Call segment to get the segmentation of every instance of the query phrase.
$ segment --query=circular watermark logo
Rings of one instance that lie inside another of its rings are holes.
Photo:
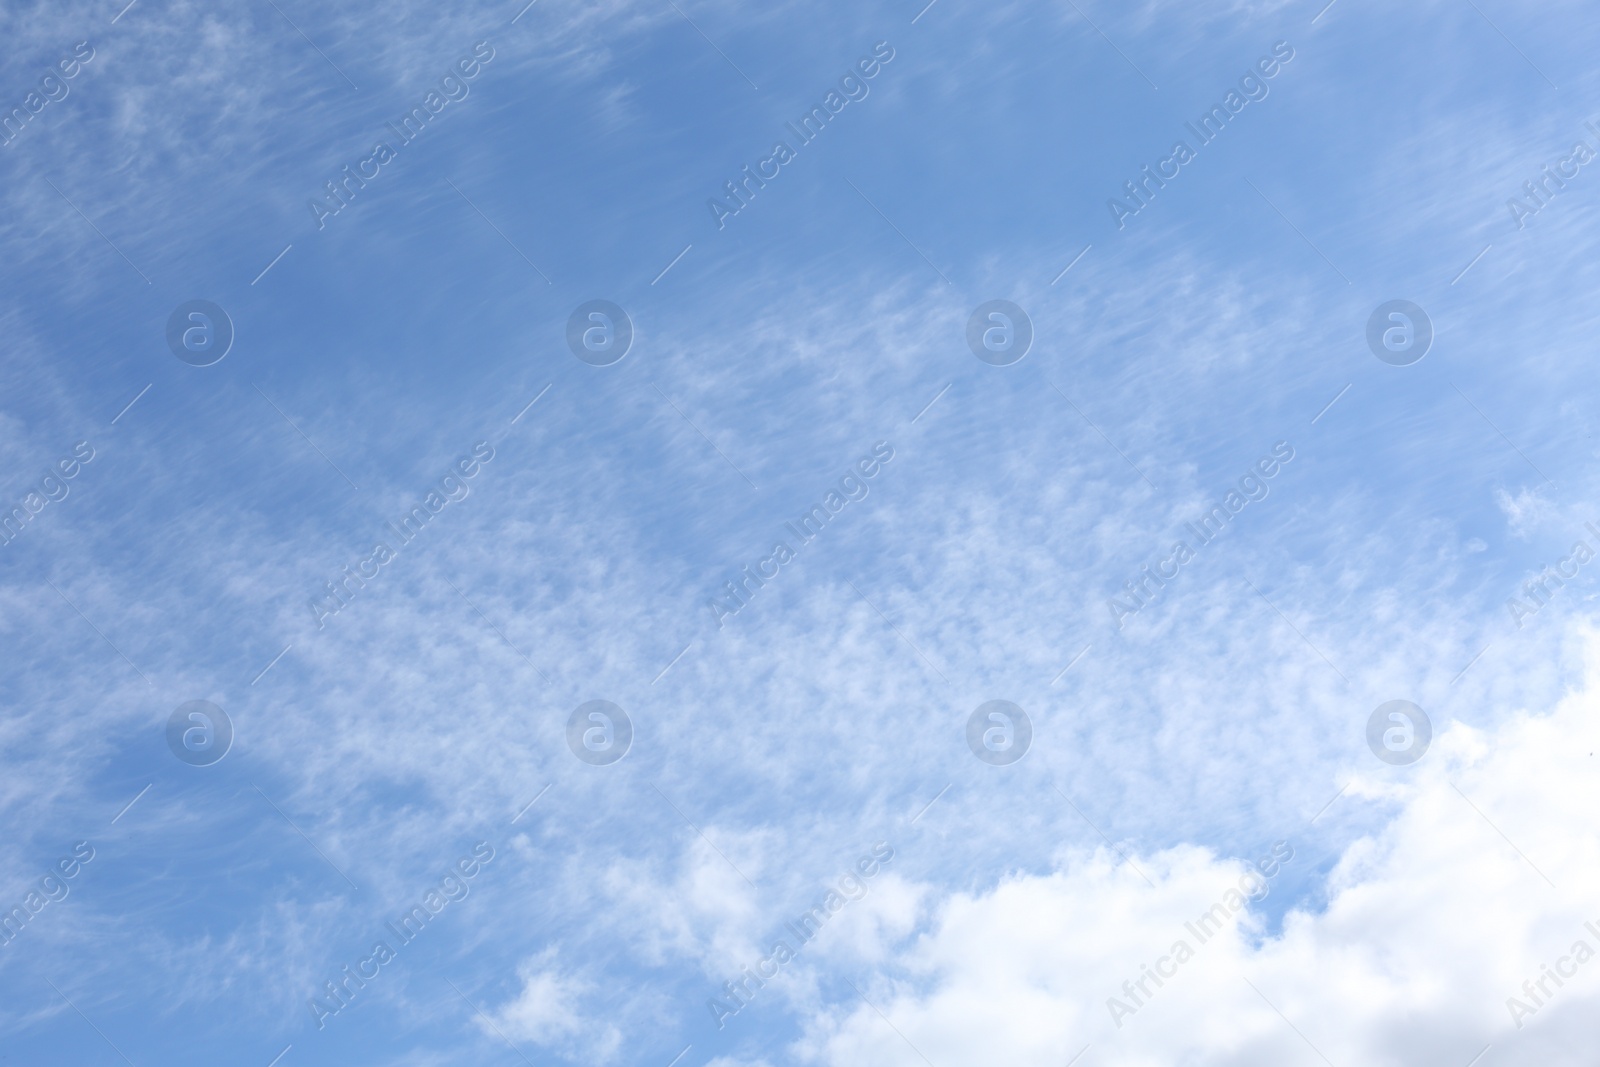
[[[1413,702],[1405,700],[1391,700],[1375,708],[1367,723],[1367,739],[1369,747],[1378,759],[1392,765],[1410,765],[1421,759],[1431,743],[1432,733],[1431,721],[1422,708]]]
[[[972,314],[965,329],[968,346],[979,359],[993,366],[1007,366],[1017,363],[1029,352],[1034,336],[1033,326],[1028,314],[1016,304],[1005,300],[992,300],[981,304]]]
[[[969,746],[978,759],[990,765],[1003,766],[1017,762],[1025,755],[1031,745],[1033,733],[1031,722],[1026,712],[1015,703],[1004,700],[990,700],[974,710],[967,722],[966,735]]]
[[[207,300],[194,299],[180,305],[170,314],[166,328],[166,340],[174,355],[191,366],[204,367],[217,363],[228,354],[234,339],[234,327],[230,317],[219,305]]]
[[[180,705],[169,717],[166,728],[166,738],[169,748],[179,760],[192,766],[203,767],[218,763],[231,748],[234,734],[233,725],[228,715],[217,704],[204,700],[193,700]]]
[[[1370,349],[1377,358],[1393,366],[1408,366],[1421,360],[1430,349],[1434,334],[1431,319],[1421,307],[1410,301],[1397,299],[1385,302],[1375,309],[1367,323],[1366,338]]]
[[[603,367],[618,363],[629,351],[633,338],[633,325],[627,313],[616,304],[605,300],[591,300],[579,306],[569,318],[566,328],[566,339],[569,347],[576,357],[592,366]]]
[[[569,717],[566,727],[566,738],[570,749],[580,761],[597,766],[609,765],[622,759],[631,747],[633,732],[631,719],[621,707],[610,701],[598,699],[585,702],[575,709]]]

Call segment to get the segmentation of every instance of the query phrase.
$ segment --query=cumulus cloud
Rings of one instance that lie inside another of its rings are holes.
[[[525,1041],[591,1062],[603,1063],[613,1060],[622,1040],[621,1033],[615,1025],[589,1015],[585,1009],[586,998],[593,988],[592,982],[559,966],[554,950],[548,950],[523,964],[518,973],[523,986],[515,998],[504,1004],[486,1020],[480,1020],[480,1026],[492,1037],[496,1028],[513,1041]]]
[[[996,1063],[1058,1065],[1085,1049],[1087,1065],[1225,1064],[1240,1067],[1298,1062],[1392,1065],[1434,1060],[1465,1063],[1489,1044],[1528,1062],[1577,1065],[1591,1061],[1584,1029],[1600,1002],[1600,876],[1600,841],[1591,818],[1599,799],[1600,637],[1590,631],[1587,686],[1546,711],[1518,711],[1492,732],[1456,722],[1437,736],[1421,762],[1407,769],[1357,764],[1341,804],[1383,804],[1393,811],[1381,828],[1350,843],[1311,898],[1289,910],[1275,930],[1264,905],[1239,906],[1220,933],[1204,920],[1216,904],[1244,905],[1234,890],[1254,881],[1245,863],[1188,844],[1121,861],[1108,850],[1071,855],[1053,872],[1008,877],[991,890],[931,898],[917,926],[863,990],[871,1004],[839,1003],[815,1014],[796,1050],[806,1061],[833,1065],[921,1063],[920,1052],[942,1067]]]
[[[1524,487],[1514,494],[1502,488],[1497,490],[1495,496],[1496,503],[1506,518],[1510,533],[1520,538],[1526,538],[1531,529],[1547,523],[1555,510],[1554,506],[1536,490]]]

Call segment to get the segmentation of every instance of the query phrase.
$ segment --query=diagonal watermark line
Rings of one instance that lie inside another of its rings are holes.
[[[522,8],[516,16],[511,21],[512,26],[529,10],[539,1],[537,0],[531,0],[528,4]]]
[[[474,612],[501,637],[502,641],[528,663],[539,675],[546,684],[551,684],[549,677],[524,653],[514,645],[504,633],[457,587],[447,578],[440,576]]]
[[[355,84],[327,55],[321,48],[294,23],[274,0],[266,0],[302,38],[345,80],[350,84],[353,90],[360,91]]]
[[[667,1067],[674,1067],[690,1050],[692,1048],[692,1044],[685,1046],[683,1050],[668,1063]]]
[[[122,258],[146,280],[147,284],[153,284],[148,276],[108,238],[92,220],[85,214],[48,178],[43,178],[73,210],[91,226],[100,237]]]
[[[551,784],[547,784],[536,796],[515,815],[511,821],[511,824],[515,824],[528,810],[532,808],[543,795],[551,788]]]
[[[1069,5],[1119,54],[1154,90],[1159,91],[1159,87],[1096,25],[1073,0],[1068,0]]]
[[[285,247],[256,277],[250,284],[253,286],[282,259],[292,247],[292,243]]]
[[[684,248],[656,277],[650,284],[653,286],[658,282],[683,258],[692,247],[692,243]]]
[[[1333,269],[1349,284],[1353,284],[1349,278],[1303,232],[1252,182],[1246,176],[1245,181],[1261,198],[1292,229]]]
[[[293,1048],[292,1043],[284,1048],[266,1067],[273,1067]]]
[[[1453,286],[1460,281],[1471,268],[1492,248],[1492,244],[1485,247],[1450,283]]]
[[[1453,686],[1477,662],[1493,643],[1493,640],[1482,648],[1467,664],[1457,675],[1453,677],[1449,685]]]
[[[113,825],[153,787],[153,782],[146,786],[113,817],[111,824]]]
[[[852,182],[847,178],[844,179],[871,208],[929,265],[948,284],[953,285],[950,279],[922,251],[885,213]]]
[[[921,818],[951,787],[952,783],[947,783],[947,785],[914,816],[909,822],[913,824]]]
[[[550,389],[553,383],[549,383],[511,420],[511,424],[514,425]]]
[[[1090,649],[1092,645],[1086,645],[1080,652],[1076,654],[1068,664],[1058,674],[1050,683],[1052,686],[1064,676]]]
[[[259,681],[292,647],[292,643],[285,647],[251,682],[250,687],[256,685]]]
[[[91,1020],[52,982],[46,976],[45,980],[57,994],[64,1001],[93,1029],[130,1067],[134,1067],[133,1063],[105,1034],[95,1023]]]
[[[1472,1067],[1492,1048],[1492,1044],[1488,1044],[1465,1066],[1468,1067]]]
[[[47,578],[43,578],[46,582],[86,623],[91,626],[114,651],[153,688],[153,683],[106,635],[76,607],[57,586]]]
[[[673,0],[667,0],[671,5],[698,34],[750,85],[754,91],[760,92],[759,88],[731,58],[706,35],[678,6]]]
[[[1499,29],[1473,0],[1466,0],[1493,30],[1507,42],[1524,60],[1534,70],[1554,89],[1560,92],[1559,88],[1504,32]]]
[[[152,388],[153,383],[148,384],[111,420],[111,425],[115,425],[118,420],[140,399]]]
[[[1090,1044],[1086,1044],[1066,1065],[1066,1067],[1071,1067],[1092,1047],[1092,1043]]]
[[[1474,403],[1452,382],[1452,387],[1484,420],[1524,461],[1550,485],[1554,488],[1556,484],[1538,468],[1487,416],[1478,406]]]
[[[913,25],[936,4],[939,0],[930,0],[922,9],[911,21]]]
[[[1250,586],[1255,593],[1292,629],[1299,635],[1306,644],[1310,647],[1349,685],[1349,679],[1306,636],[1303,632],[1290,621],[1249,579],[1245,577],[1246,584]]]
[[[666,665],[650,683],[652,686],[662,678],[693,646],[694,642],[692,641]]]
[[[453,181],[446,176],[445,180],[462,198],[519,256],[549,284],[553,284],[548,276],[522,252],[500,228],[483,212],[478,207]]]
[[[1092,247],[1092,244],[1087,246],[1052,280],[1051,285],[1053,286],[1062,279]]]
[[[489,1016],[462,992],[450,979],[446,978],[446,982],[456,991],[463,1001],[467,1003],[501,1038],[510,1049],[518,1054],[529,1067],[534,1067],[533,1063],[500,1029]]]
[[[1311,21],[1313,25],[1338,1],[1336,0],[1328,0],[1328,2]]]
[[[1254,990],[1257,994],[1301,1039],[1310,1048],[1326,1063],[1333,1067],[1332,1061],[1327,1058],[1274,1004],[1256,987],[1248,979],[1241,976],[1242,980]]]
[[[136,4],[139,0],[132,0],[110,21],[113,25]]]
[[[680,408],[657,387],[652,384],[652,386],[662,397],[684,420],[692,428],[728,463],[753,490],[759,491],[755,485],[709,437],[694,424]]]
[[[1142,471],[1094,423],[1056,386],[1052,380],[1045,378],[1048,383],[1099,436],[1122,457],[1127,464],[1155,491],[1155,486]]]
[[[911,1042],[909,1038],[893,1024],[883,1012],[878,1009],[852,981],[846,979],[847,983],[855,990],[860,997],[891,1029],[895,1031],[910,1048],[930,1067],[935,1067],[924,1053]]]
[[[1348,783],[1339,790],[1337,794],[1320,809],[1307,823],[1308,827],[1313,824],[1349,789]]]
[[[1084,821],[1088,825],[1097,833],[1108,846],[1118,853],[1140,876],[1154,890],[1154,884],[1130,856],[1117,845],[1089,819],[1068,796],[1052,783],[1052,787]]]
[[[863,601],[876,612],[891,629],[912,649],[925,664],[939,676],[947,686],[949,681],[905,635],[859,590],[849,578],[844,579]]]
[[[1451,787],[1491,828],[1544,880],[1554,889],[1555,885],[1533,861],[1500,830],[1466,795],[1451,781]]]
[[[1353,382],[1348,384],[1331,400],[1318,413],[1311,421],[1312,426],[1346,394],[1353,386]]]
[[[333,863],[327,856],[259,787],[252,783],[252,787],[275,809],[285,820],[323,860],[327,865],[338,873],[351,887],[359,892],[359,889],[338,866]]]
[[[946,385],[936,396],[926,404],[911,421],[911,424],[915,424],[952,386],[953,382]]]
[[[511,426],[517,426],[517,420],[528,414],[528,408],[540,402],[538,398],[550,391],[550,386],[554,386],[555,382],[547,382],[543,389],[539,390],[539,396],[535,397],[523,406],[523,410],[512,416]]]
[[[753,882],[737,867],[725,853],[720,849],[683,813],[681,809],[656,786],[654,782],[647,779],[652,788],[662,797],[694,832],[714,850],[753,889],[757,888]]]
[[[305,434],[284,411],[252,382],[252,388],[277,411],[292,428],[353,488],[359,492],[359,487]]]

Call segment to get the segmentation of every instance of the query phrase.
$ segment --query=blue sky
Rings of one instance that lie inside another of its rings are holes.
[[[0,552],[0,912],[23,909],[0,953],[0,1062],[327,1064],[1016,1064],[1584,1062],[1600,968],[1570,961],[1600,915],[1600,842],[1593,833],[1594,573],[1574,545],[1599,552],[1593,374],[1597,165],[1593,14],[1578,4],[1296,2],[737,5],[667,2],[227,7],[146,1],[5,7],[0,115],[22,108],[0,153],[6,354],[0,414],[0,510],[29,516]],[[1108,607],[1273,449],[1293,459],[1137,613]],[[1294,855],[1168,985],[1123,991],[1279,841]],[[878,848],[859,892],[734,1014],[707,1007]],[[967,348],[968,317],[991,299],[1021,306],[1035,334],[1023,360],[994,367]],[[167,346],[168,318],[194,299],[222,307],[236,334],[224,359],[192,367]],[[1435,336],[1421,361],[1394,367],[1367,347],[1368,318],[1393,299],[1424,308]],[[634,330],[624,359],[594,367],[568,349],[568,317],[595,299],[621,306]],[[1368,717],[1390,699],[1423,707],[1434,739],[1415,763],[1386,765],[1367,746]],[[568,718],[588,700],[615,702],[633,725],[625,757],[596,766],[568,747]],[[222,708],[234,731],[225,757],[196,767],[168,747],[168,718],[197,699]],[[991,699],[1026,710],[1032,745],[1005,767],[973,758],[966,721]],[[1195,155],[1122,226],[1107,203],[1183,138]],[[707,203],[780,140],[794,156],[730,218]],[[1274,53],[1277,70],[1208,145],[1187,130]],[[335,215],[309,205],[381,141],[397,150]],[[711,605],[782,541],[795,552],[735,615]],[[324,990],[381,941],[393,952],[336,1013]],[[859,490],[807,544],[788,530],[849,475]],[[384,544],[391,553],[334,614],[311,605]],[[836,89],[854,96],[807,145],[788,128]],[[1530,218],[1507,207],[1548,165],[1569,174]],[[455,96],[404,146],[390,127],[434,92]],[[388,926],[419,905],[430,918],[406,944]],[[390,528],[419,505],[432,517],[407,544]],[[1558,563],[1577,576],[1526,590]],[[1577,974],[1539,988],[1543,965]]]

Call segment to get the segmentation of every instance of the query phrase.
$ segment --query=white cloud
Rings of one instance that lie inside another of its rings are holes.
[[[1534,489],[1523,487],[1513,494],[1502,487],[1495,492],[1496,504],[1505,515],[1511,534],[1526,540],[1531,529],[1543,526],[1548,523],[1556,509],[1540,492]]]
[[[492,1037],[496,1027],[513,1041],[525,1040],[591,1062],[604,1063],[613,1059],[622,1041],[622,1034],[615,1025],[590,1015],[584,1010],[594,983],[558,967],[555,950],[548,950],[518,968],[522,989],[514,999],[500,1007],[488,1022],[480,1021],[480,1027]]]
[[[1057,1065],[1089,1046],[1084,1065],[1226,1064],[1240,1067],[1317,1061],[1311,1047],[1336,1065],[1466,1061],[1489,1044],[1523,1062],[1586,1065],[1593,1055],[1583,1027],[1600,1005],[1600,962],[1590,961],[1559,987],[1547,978],[1541,1006],[1518,1027],[1506,1002],[1513,995],[1534,1006],[1521,987],[1583,942],[1600,953],[1600,936],[1584,927],[1600,920],[1600,842],[1591,817],[1600,801],[1600,640],[1590,632],[1589,685],[1545,714],[1517,713],[1492,733],[1454,722],[1415,767],[1390,771],[1372,762],[1357,766],[1347,805],[1363,795],[1398,805],[1387,826],[1350,844],[1327,876],[1325,909],[1294,908],[1270,937],[1258,912],[1242,912],[1228,933],[1201,942],[1189,927],[1235,883],[1244,867],[1188,845],[1134,858],[1155,888],[1105,852],[1073,854],[1051,873],[1015,875],[988,892],[947,895],[923,917],[923,928],[863,990],[894,1027],[860,1002],[839,1004],[814,1016],[797,1051],[809,1062],[920,1064],[914,1045],[941,1067],[996,1063]],[[1163,985],[1123,991],[1181,941],[1195,952]],[[1116,1025],[1107,1004],[1113,996],[1138,1007]]]

